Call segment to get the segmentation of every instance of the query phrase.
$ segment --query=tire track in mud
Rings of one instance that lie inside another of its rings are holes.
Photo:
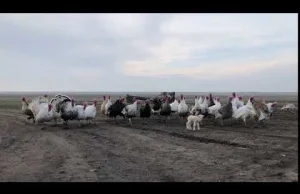
[[[122,126],[123,122],[120,126],[130,129],[131,128],[146,131],[151,131],[156,132],[162,134],[167,134],[171,136],[176,137],[182,138],[202,143],[212,143],[231,146],[236,147],[238,147],[246,149],[264,149],[265,145],[256,145],[250,144],[252,145],[234,142],[227,140],[222,140],[214,138],[196,136],[191,134],[191,135],[188,134],[182,130],[181,129],[181,133],[179,132],[171,131],[149,127],[149,125],[146,127],[140,124],[140,123],[135,126]],[[279,139],[283,139],[288,140],[295,141],[299,138],[298,137],[269,135],[265,134],[250,132],[241,130],[235,131],[237,130],[228,130],[228,128],[221,130],[223,129],[215,128],[210,126],[206,128],[210,128],[215,131],[230,132],[243,134],[244,133],[253,135],[253,136],[274,138]],[[289,152],[293,152],[298,150],[293,150],[278,148],[271,148],[278,151]],[[113,126],[119,126],[114,123],[114,121],[100,120],[103,122]],[[171,127],[175,127],[177,126],[173,126]],[[269,140],[264,140],[267,141]]]
[[[100,134],[89,126],[89,128],[76,131],[78,134],[72,138],[68,138],[68,141],[73,142],[78,142],[78,145],[82,151],[86,153],[86,161],[90,166],[94,168],[94,172],[98,179],[98,181],[104,182],[111,181],[139,181],[147,178],[147,180],[155,180],[151,174],[151,172],[147,170],[144,163],[141,163],[142,158],[138,157],[131,153],[127,153],[126,145],[127,141],[116,140],[104,132],[104,134],[100,132]],[[110,126],[106,126],[100,130],[102,131],[105,130]],[[124,149],[120,153],[120,149]],[[92,150],[90,145],[93,145]],[[144,173],[139,172],[142,170]]]
[[[252,145],[242,144],[234,142],[230,142],[230,141],[214,139],[205,137],[201,137],[197,136],[174,132],[158,129],[148,127],[136,126],[132,126],[128,129],[132,128],[140,130],[157,132],[158,133],[163,134],[167,134],[174,137],[177,137],[186,139],[202,143],[211,143],[220,144],[237,147],[254,149],[258,147],[259,146]],[[109,124],[111,124],[110,122]],[[115,126],[114,124],[113,126]],[[123,125],[122,127],[124,127]]]
[[[96,181],[97,179],[94,173],[90,171],[91,167],[85,159],[84,155],[78,147],[72,143],[68,142],[68,136],[62,136],[62,132],[58,131],[53,133],[49,131],[46,135],[48,143],[52,146],[54,150],[56,150],[57,154],[52,154],[52,150],[48,149],[45,155],[50,157],[47,159],[58,158],[60,159],[57,161],[53,160],[52,169],[60,169],[60,173],[71,175],[72,179],[77,179],[72,181]]]
[[[213,171],[223,171],[223,165],[231,165],[218,162],[221,158],[222,161],[227,161],[225,155],[214,154],[210,154],[210,149],[216,145],[203,146],[199,151],[195,145],[195,143],[183,138],[174,139],[172,136],[150,132],[142,132],[139,130],[134,130],[120,126],[113,129],[113,136],[121,131],[121,135],[115,138],[110,136],[106,130],[108,125],[102,127],[107,132],[95,131],[90,128],[87,130],[80,130],[79,133],[83,133],[82,137],[86,136],[82,143],[91,138],[90,144],[95,144],[100,153],[94,151],[87,148],[90,155],[91,165],[97,165],[98,161],[94,161],[94,158],[102,154],[104,158],[108,158],[116,168],[112,173],[123,179],[128,180],[125,175],[128,173],[135,177],[130,178],[131,180],[148,181],[156,180],[165,181],[178,181],[199,179],[199,177],[196,178],[197,172],[204,175],[200,180],[206,180],[205,175],[206,174]],[[125,143],[132,138],[132,140],[129,144]],[[234,149],[239,153],[244,151]],[[108,151],[106,147],[111,147]],[[136,165],[139,169],[134,169]],[[122,169],[118,168],[123,165]],[[236,158],[232,160],[240,160]],[[237,169],[232,169],[230,170],[234,171]],[[202,171],[203,167],[206,169]]]
[[[140,130],[148,131],[152,131],[163,134],[167,134],[171,136],[176,137],[182,138],[202,143],[213,143],[217,144],[226,145],[243,148],[250,149],[256,149],[262,146],[256,145],[243,144],[226,140],[221,140],[213,138],[194,136],[196,135],[190,135],[185,133],[181,133],[159,129],[157,129],[149,127],[145,127],[140,125],[127,127],[122,125],[122,127],[132,128]],[[236,133],[245,133],[253,135],[257,135],[267,137],[280,138],[284,139],[297,140],[298,138],[299,137],[281,136],[272,135],[260,134],[256,134],[252,131],[250,132],[242,130],[228,130],[228,128],[224,129],[214,128],[213,126],[209,126],[206,128],[210,128],[216,131],[222,131],[226,132],[228,131]],[[113,126],[117,126],[119,125],[115,125],[113,120],[104,120],[104,119],[100,117],[100,118],[96,119],[97,124],[105,123],[110,125]],[[22,114],[19,114],[17,119],[13,121],[18,121],[18,123],[21,123],[27,125],[26,121],[20,121]],[[12,114],[8,113],[0,113],[1,114],[7,116],[13,116]],[[278,149],[278,151],[288,151],[286,150],[282,150]]]
[[[2,121],[5,125],[5,130],[1,130],[0,136],[1,139],[6,141],[0,141],[1,146],[0,147],[3,153],[14,161],[9,166],[6,162],[1,164],[1,171],[0,180],[9,181],[56,181],[60,180],[71,181],[98,181],[94,173],[89,171],[90,169],[89,165],[86,163],[82,154],[76,147],[76,145],[67,143],[67,138],[61,135],[66,132],[59,129],[59,127],[53,128],[51,127],[49,131],[41,131],[37,125],[26,124],[26,121],[22,121],[21,114],[19,115],[15,114],[15,119],[11,119],[12,114],[8,113],[2,113],[3,116],[1,120],[0,127],[3,126]],[[6,135],[4,140],[1,136],[2,133]],[[12,137],[14,141],[8,142],[6,139],[10,140]],[[3,162],[8,159],[2,158]]]
[[[20,115],[7,113],[0,112],[0,116],[13,117],[20,116],[21,114]],[[25,116],[25,115],[24,114],[24,116]]]
[[[243,133],[247,134],[254,135],[261,137],[270,137],[282,139],[295,140],[299,139],[297,138],[299,137],[288,136],[274,135],[264,134],[259,131],[261,130],[255,130],[255,133],[254,130],[253,130],[249,132],[250,131],[238,130],[234,130],[235,129],[239,129],[237,128],[232,128],[228,129],[229,128],[223,129],[211,127],[210,126],[205,128],[213,129],[214,131],[231,132],[243,134]],[[232,130],[230,129],[234,129]]]
[[[283,157],[279,155],[274,157],[278,150],[273,149],[266,152],[263,151],[263,149],[257,150],[251,150],[248,156],[244,152],[233,149],[237,151],[232,153],[239,153],[238,156],[227,160],[223,156],[219,154],[215,155],[209,155],[213,158],[209,163],[205,158],[201,157],[203,161],[199,160],[198,159],[197,164],[207,168],[211,167],[213,165],[214,170],[209,170],[218,172],[223,173],[222,169],[227,169],[232,173],[231,180],[238,180],[237,177],[244,176],[240,178],[248,181],[252,176],[256,177],[252,172],[260,171],[261,168],[271,168],[268,162],[274,159],[281,161],[280,157],[285,160],[291,160],[286,157],[282,158]],[[83,133],[90,137],[87,139],[93,139],[97,140],[106,144],[109,142],[114,145],[114,138],[111,138],[107,133],[103,134],[102,132],[96,131],[92,129],[88,129],[87,131],[80,131],[80,133]],[[128,128],[121,126],[114,128],[114,133],[119,133],[115,130],[121,130],[126,134],[130,135],[135,134],[146,135],[147,137],[151,137],[155,139],[156,135],[161,137],[157,138],[157,142],[159,142],[163,139],[165,135],[161,136],[162,134],[157,133],[147,134],[150,132],[145,132],[132,128],[132,132],[130,132],[130,128]],[[164,171],[166,173],[159,173],[158,167],[153,167],[155,168],[151,170],[152,174],[160,174],[159,180],[166,181],[179,180],[177,176],[169,175],[168,170]],[[179,147],[184,145],[185,149],[195,149],[195,147],[190,145],[196,144],[184,138],[180,138],[171,143],[171,144]],[[183,163],[187,162],[186,156],[193,154],[193,151],[188,151],[190,152],[185,154],[185,159],[180,157],[175,159],[173,157],[173,162],[169,163],[170,166],[172,163],[180,161]],[[256,165],[256,169],[252,169],[247,161],[251,161],[254,156],[259,153]],[[227,181],[231,173],[225,174],[222,180]],[[259,174],[257,180],[261,179],[260,175],[263,175],[267,173],[265,172]],[[273,179],[278,179],[278,175],[274,175]],[[282,169],[275,169],[279,172],[282,172]],[[166,135],[171,138],[168,140],[173,140],[172,136]],[[294,153],[292,157],[290,154],[289,158],[293,158],[295,154]],[[166,144],[170,143],[166,138]],[[176,141],[182,142],[177,145]],[[246,178],[245,175],[250,176],[250,178]],[[105,131],[107,126],[103,126]],[[210,145],[213,147],[219,145]],[[180,149],[182,148],[176,148],[173,150]],[[108,155],[114,156],[113,153]],[[147,144],[147,140],[143,143]],[[204,149],[203,151],[205,152],[208,150]],[[161,165],[157,163],[153,165]],[[236,163],[236,167],[232,168]],[[189,142],[188,145],[184,142]],[[141,154],[141,157],[146,157]],[[233,148],[228,148],[228,149],[232,150]],[[143,153],[148,151],[144,150]],[[119,142],[119,140],[115,140],[115,141]],[[146,147],[141,148],[145,149]],[[126,129],[126,131],[123,130]]]
[[[205,137],[200,137],[198,136],[181,133],[176,132],[172,131],[162,130],[164,129],[158,129],[147,127],[139,126],[141,125],[135,126],[129,126],[131,127],[120,125],[115,125],[111,123],[105,121],[100,123],[108,123],[108,126],[121,127],[128,129],[135,129],[141,131],[151,131],[155,132],[159,134],[164,134],[168,135],[172,137],[176,137],[184,139],[193,141],[195,142],[208,144],[208,143],[225,145],[228,146],[236,147],[244,149],[258,149],[263,150],[265,149],[265,145],[256,145],[242,144],[234,142]],[[276,148],[272,148],[272,150],[274,150],[287,153],[292,153],[297,152],[297,150],[289,149]],[[100,137],[97,133],[89,131],[90,132],[84,131],[82,131],[82,132],[92,136],[97,139],[101,139],[104,137]],[[298,138],[296,137],[288,138],[280,136],[275,136],[275,138],[280,139],[286,139],[290,140],[290,139],[294,140]],[[218,131],[224,131],[226,132],[228,130],[215,130]],[[250,132],[247,132],[252,135],[257,135]],[[259,135],[260,137],[263,136],[267,136],[268,138],[268,135]],[[235,131],[230,131],[233,132],[237,132]],[[271,134],[270,137],[272,137]],[[244,132],[239,132],[242,133]]]
[[[15,162],[8,166],[2,163],[8,167],[0,173],[4,176],[0,179],[7,181],[58,181],[64,180],[65,181],[98,181],[94,173],[89,171],[91,168],[85,161],[82,153],[73,145],[68,143],[66,139],[61,135],[54,132],[36,131],[36,133],[32,134],[31,141],[24,143],[21,139],[17,142],[15,144],[13,148],[4,150]]]

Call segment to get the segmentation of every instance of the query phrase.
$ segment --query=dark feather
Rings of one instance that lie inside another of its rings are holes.
[[[186,117],[191,113],[187,112],[180,112],[179,115],[181,117]]]
[[[140,117],[143,118],[149,118],[151,115],[151,108],[149,104],[150,103],[146,103],[146,105],[140,108]]]
[[[229,103],[221,107],[218,111],[222,116],[223,119],[227,119],[232,117],[233,113],[232,104],[231,102],[227,102]]]
[[[29,116],[32,117],[34,116],[32,111],[30,109],[26,109],[24,112],[24,114]]]
[[[170,103],[167,101],[165,103],[164,101],[164,105],[163,103],[161,109],[160,114],[162,116],[170,116],[172,112],[171,109]]]
[[[156,111],[160,109],[162,105],[162,101],[158,98],[155,98],[153,101],[154,107],[153,105],[153,110]]]
[[[198,112],[203,115],[205,116],[202,118],[205,118],[209,116],[210,116],[208,112],[208,109],[203,110],[199,109]]]
[[[60,102],[57,104],[58,108],[59,109],[56,109],[61,111],[61,117],[64,121],[73,120],[77,118],[78,112],[74,110],[72,111],[67,111],[67,102],[69,102],[69,99],[67,99],[63,100],[62,102]]]
[[[215,104],[213,99],[212,94],[209,94],[209,100],[208,107],[214,106]]]
[[[111,117],[117,118],[115,117],[119,116],[123,116],[125,119],[125,115],[123,113],[122,115],[122,110],[127,106],[119,100],[121,99],[117,99],[115,103],[111,105],[108,111],[109,112],[108,116]]]

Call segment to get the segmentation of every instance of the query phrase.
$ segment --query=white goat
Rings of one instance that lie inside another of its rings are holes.
[[[194,132],[197,125],[197,129],[200,130],[200,126],[199,123],[201,122],[202,125],[202,120],[204,116],[204,115],[199,114],[197,115],[192,115],[188,116],[186,125],[186,129],[192,130],[191,124],[192,125],[193,123],[193,130]]]

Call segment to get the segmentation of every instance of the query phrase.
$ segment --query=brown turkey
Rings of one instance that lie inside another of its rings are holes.
[[[232,103],[233,97],[229,97],[228,99],[228,103],[220,108],[216,113],[215,117],[216,119],[220,118],[221,122],[221,126],[223,126],[223,120],[227,119],[232,118],[232,116],[234,112],[234,108]],[[231,122],[232,124],[232,119]]]
[[[165,102],[162,104],[160,114],[161,116],[165,117],[166,120],[165,121],[167,124],[167,120],[170,118],[171,112],[172,114],[170,103],[169,104],[170,97],[166,96],[165,98]]]

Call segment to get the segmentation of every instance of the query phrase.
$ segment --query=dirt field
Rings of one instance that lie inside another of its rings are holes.
[[[128,126],[128,120],[118,119],[121,123],[116,125],[113,120],[105,118],[98,113],[96,120],[96,125],[86,125],[82,128],[78,128],[78,122],[74,121],[70,122],[70,130],[63,129],[62,125],[51,127],[52,123],[47,123],[47,130],[40,130],[40,126],[25,123],[26,117],[21,112],[21,96],[5,96],[1,95],[0,103],[0,181],[102,181],[106,182],[117,181],[148,181],[152,182],[169,181],[223,182],[244,181],[276,181],[285,182],[298,181],[298,113],[287,113],[277,109],[272,119],[263,124],[249,123],[249,127],[244,127],[242,122],[235,123],[231,126],[228,122],[224,122],[224,127],[220,126],[219,122],[212,119],[204,120],[200,131],[193,132],[185,130],[185,123],[174,116],[167,125],[154,118],[149,119],[146,124],[139,118],[133,119],[133,126]],[[298,107],[297,96],[282,97],[274,96],[268,96],[266,100],[276,100],[281,108],[285,102],[293,102]],[[91,100],[96,96],[74,96],[78,100]],[[187,100],[191,103],[194,96],[190,96]],[[221,102],[225,102],[226,96],[221,97]],[[99,110],[102,103],[98,103]],[[101,98],[102,94],[95,97]],[[116,96],[111,96],[114,101]]]

